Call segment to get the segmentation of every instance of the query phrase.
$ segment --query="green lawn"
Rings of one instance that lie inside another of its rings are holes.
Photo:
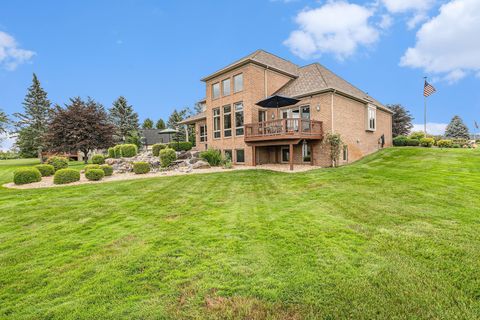
[[[47,189],[23,190],[0,189],[0,319],[19,319],[317,319],[479,319],[480,313],[480,151],[455,149],[449,150],[410,148],[394,148],[380,152],[350,166],[334,169],[321,169],[305,173],[290,174],[261,171],[240,171],[203,175],[191,175]],[[12,180],[11,171],[17,166],[31,164],[31,160],[0,161],[0,179],[2,184]]]

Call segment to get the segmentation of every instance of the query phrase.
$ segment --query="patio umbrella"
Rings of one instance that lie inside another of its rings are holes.
[[[169,138],[169,141],[171,141],[171,134],[175,134],[179,131],[171,128],[166,128],[168,129],[165,129],[159,132],[159,134],[164,134],[164,133],[168,134]],[[177,140],[177,144],[178,146],[178,142]]]
[[[278,109],[282,107],[293,105],[299,102],[300,100],[288,97],[278,95],[274,95],[267,98],[256,103],[256,105],[266,108],[276,108],[277,110],[277,119],[278,117]]]

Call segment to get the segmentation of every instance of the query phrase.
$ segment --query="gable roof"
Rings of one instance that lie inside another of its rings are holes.
[[[298,76],[298,71],[299,67],[293,63],[263,50],[258,50],[244,57],[221,69],[210,75],[203,78],[202,81],[207,81],[217,76],[241,66],[248,63],[252,63],[256,64],[276,70],[276,71],[287,75],[293,78]]]
[[[197,114],[189,117],[179,122],[179,124],[190,124],[198,121],[204,119],[206,119],[206,112],[201,112]]]
[[[274,94],[297,98],[310,95],[321,92],[332,91],[334,90],[362,101],[366,103],[370,102],[383,109],[389,112],[392,112],[378,101],[371,97],[369,95],[334,73],[319,63],[315,63],[299,68],[298,71],[298,77],[290,81],[276,92]]]

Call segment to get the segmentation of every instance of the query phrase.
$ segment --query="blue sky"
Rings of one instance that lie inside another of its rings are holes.
[[[324,1],[281,0],[213,1],[32,1],[3,1],[0,5],[0,108],[10,114],[19,111],[33,72],[37,73],[52,102],[63,104],[72,96],[91,96],[108,107],[120,95],[126,96],[142,118],[166,118],[174,108],[190,107],[206,93],[200,78],[257,49],[261,48],[302,65],[314,62],[321,63],[384,103],[401,103],[411,111],[417,123],[423,123],[423,75],[430,76],[438,92],[429,99],[429,123],[446,124],[454,114],[459,114],[473,131],[473,120],[480,121],[480,46],[476,40],[480,31],[480,0],[422,0]]]

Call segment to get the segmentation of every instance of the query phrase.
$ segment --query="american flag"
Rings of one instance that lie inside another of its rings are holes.
[[[424,93],[423,93],[425,97],[427,97],[431,95],[436,92],[436,89],[430,84],[425,80],[424,89]]]

